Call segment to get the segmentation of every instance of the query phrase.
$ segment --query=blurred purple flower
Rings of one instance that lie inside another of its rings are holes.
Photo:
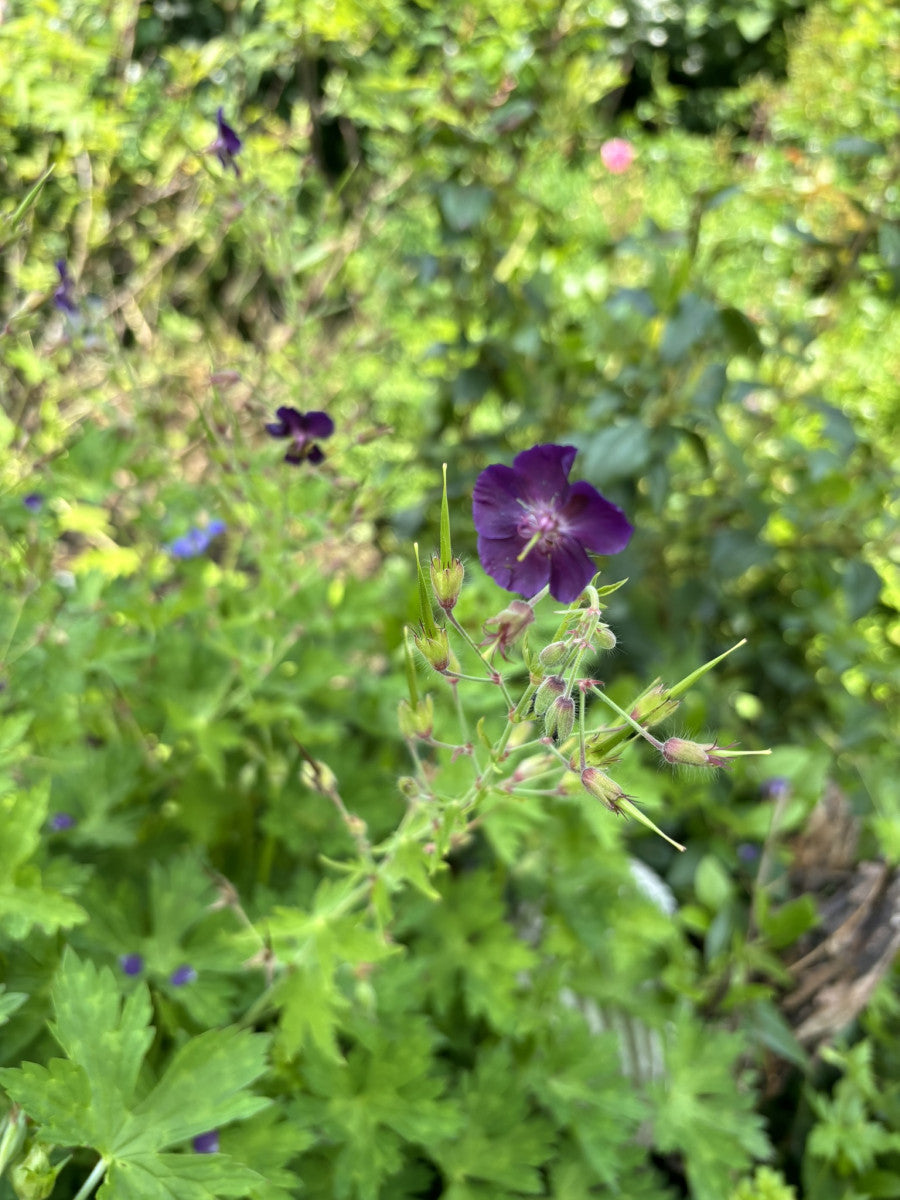
[[[742,842],[737,847],[737,853],[738,857],[742,862],[750,864],[756,861],[760,855],[760,848],[756,844],[748,842]]]
[[[133,976],[139,975],[144,970],[144,960],[142,955],[135,953],[119,956],[119,963],[122,970],[126,975]]]
[[[277,422],[266,424],[266,431],[274,438],[290,438],[292,443],[284,457],[287,462],[297,465],[305,461],[315,464],[321,463],[326,456],[317,443],[317,439],[326,439],[333,434],[335,426],[331,418],[323,412],[317,411],[302,413],[291,407],[281,406],[276,411]]]
[[[576,447],[547,444],[534,447],[517,455],[512,468],[499,464],[489,466],[478,476],[473,493],[473,517],[478,536],[478,554],[484,570],[505,590],[519,592],[528,600],[549,583],[551,596],[564,604],[576,600],[596,572],[587,552],[610,555],[625,548],[633,530],[624,513],[587,482],[568,483],[568,476],[577,453]]]
[[[60,832],[68,830],[74,827],[76,823],[75,818],[70,814],[66,812],[57,812],[50,817],[48,823],[49,829],[54,832]]]
[[[23,499],[23,504],[27,509],[33,513],[39,512],[43,506],[44,498],[41,493],[33,492],[27,494]]]
[[[172,557],[179,559],[188,559],[197,557],[204,554],[215,537],[225,532],[227,523],[219,519],[214,519],[204,528],[194,528],[167,544],[167,548]]]
[[[195,1152],[200,1154],[219,1153],[219,1137],[218,1130],[213,1130],[197,1136],[192,1140],[192,1145]]]
[[[77,312],[77,307],[72,294],[74,283],[69,273],[66,260],[62,259],[56,261],[55,266],[59,276],[60,282],[53,295],[54,303],[58,309],[72,315]]]
[[[785,798],[791,792],[791,782],[785,777],[773,777],[761,783],[760,792],[763,797],[767,799],[777,800]]]
[[[188,964],[183,964],[176,969],[170,976],[170,982],[173,986],[180,987],[195,982],[197,978],[197,970]]]
[[[235,158],[242,148],[242,141],[232,127],[225,121],[223,108],[219,106],[216,116],[218,135],[212,147],[224,169],[230,166],[234,171],[238,178],[241,173]]]

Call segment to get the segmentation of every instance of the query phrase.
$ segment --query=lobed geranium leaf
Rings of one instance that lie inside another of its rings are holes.
[[[261,1076],[266,1068],[267,1035],[232,1029],[206,1031],[180,1047],[157,1085],[133,1112],[117,1143],[116,1150],[133,1155],[188,1139],[215,1127],[253,1115],[269,1104],[267,1099],[242,1090]]]
[[[110,1165],[105,1182],[98,1193],[98,1200],[183,1200],[211,1200],[224,1196],[246,1196],[254,1186],[258,1186],[264,1181],[262,1176],[225,1155],[159,1154],[150,1152],[115,1160]]]
[[[122,1002],[116,978],[108,968],[99,969],[67,950],[52,988],[52,998],[56,1019],[50,1028],[68,1058],[52,1060],[47,1068],[30,1063],[0,1072],[0,1083],[37,1125],[40,1141],[93,1148],[108,1162],[108,1178],[99,1195],[107,1200],[178,1198],[201,1200],[220,1195],[242,1195],[262,1178],[220,1156],[160,1155],[158,1150],[256,1113],[270,1102],[244,1090],[265,1071],[268,1036],[234,1029],[208,1031],[182,1045],[147,1096],[135,1104],[138,1076],[154,1035],[148,990],[141,985]]]

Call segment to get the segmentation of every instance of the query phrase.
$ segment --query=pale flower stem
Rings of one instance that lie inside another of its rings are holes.
[[[473,639],[455,617],[452,611],[447,613],[448,621],[464,640],[478,656],[488,673],[488,681],[492,682],[499,673],[495,671],[490,662]],[[509,708],[514,706],[502,676],[500,676],[499,685]]]
[[[591,689],[593,693],[630,725],[636,732],[659,751],[663,751],[663,744],[619,706],[603,691],[595,687]]]
[[[95,1165],[91,1172],[75,1196],[73,1200],[86,1200],[95,1189],[105,1173],[107,1166],[105,1159],[101,1157]]]

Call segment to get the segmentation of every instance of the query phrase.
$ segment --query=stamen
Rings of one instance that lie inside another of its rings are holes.
[[[542,532],[536,532],[531,538],[522,551],[517,557],[517,562],[522,562],[528,554],[543,537],[544,536]]]

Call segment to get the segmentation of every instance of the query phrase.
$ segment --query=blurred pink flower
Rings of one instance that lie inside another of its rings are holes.
[[[614,138],[603,143],[600,150],[602,162],[609,171],[615,174],[621,174],[628,170],[635,157],[635,152],[631,143],[624,139]]]

